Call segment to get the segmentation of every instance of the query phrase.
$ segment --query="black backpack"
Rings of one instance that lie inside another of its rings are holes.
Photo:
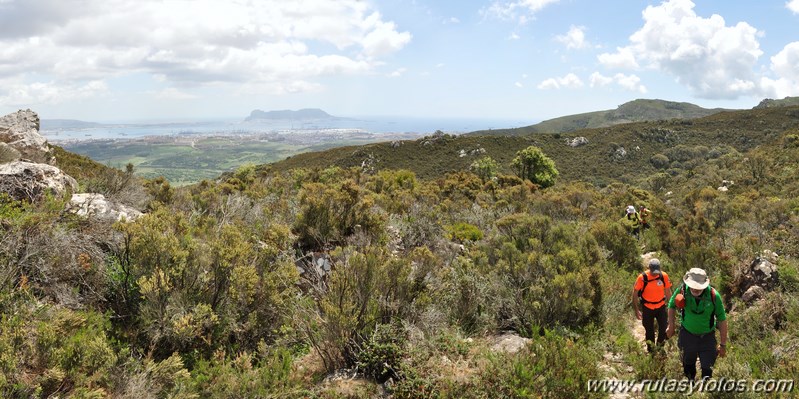
[[[711,301],[713,308],[709,323],[709,327],[713,329],[715,322],[715,317],[716,291],[714,287],[709,287],[711,295]],[[688,298],[685,293],[686,288],[684,283],[682,283],[679,290],[685,300],[687,305]],[[681,320],[684,320],[685,306],[680,310]]]
[[[642,295],[645,289],[650,280],[648,280],[646,272],[642,272],[643,286],[638,292],[638,297],[641,304],[651,303],[652,304],[660,303],[661,301],[665,300],[665,297],[661,300],[653,302],[645,300]],[[663,278],[663,274],[658,272],[658,277],[650,281],[655,281],[660,280],[665,286],[665,282]]]

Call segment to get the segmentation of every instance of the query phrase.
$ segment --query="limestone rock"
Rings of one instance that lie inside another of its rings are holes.
[[[626,158],[628,154],[624,147],[617,147],[613,153],[613,158],[617,160],[622,160]]]
[[[776,264],[777,255],[770,251],[764,251],[761,255],[755,258],[741,280],[739,287],[739,292],[744,292],[742,299],[746,302],[750,302],[763,297],[767,291],[771,291],[778,286],[779,280],[778,272]]]
[[[751,274],[756,284],[768,287],[774,287],[777,282],[777,266],[768,260],[761,258],[756,258],[751,267]]]
[[[582,137],[577,137],[573,139],[566,139],[566,144],[570,146],[571,147],[578,147],[583,145],[587,145],[589,142],[588,138]]]
[[[530,339],[521,337],[513,333],[507,333],[494,337],[491,341],[491,350],[495,352],[516,353],[523,349],[530,341]]]
[[[59,169],[50,165],[33,163],[21,161],[15,161],[10,163],[0,164],[0,193],[6,193],[16,200],[38,201],[48,193],[58,196],[68,192],[73,192],[78,188],[75,179],[64,173]]]
[[[21,154],[15,148],[4,142],[0,142],[0,163],[5,163],[15,161],[21,160]]]
[[[102,220],[111,221],[122,221],[120,220],[132,221],[137,219],[143,215],[140,211],[123,204],[119,204],[108,200],[102,194],[88,193],[73,194],[71,199],[67,207],[68,210],[82,217],[90,217]]]
[[[13,113],[0,118],[0,142],[4,142],[15,149],[21,154],[21,158],[28,159],[40,163],[45,163],[51,165],[55,165],[55,159],[44,137],[40,135],[38,131],[40,122],[37,114],[30,110],[21,110]]]
[[[757,300],[762,298],[765,296],[766,292],[762,287],[755,285],[749,288],[742,296],[742,300],[747,303],[750,303]]]

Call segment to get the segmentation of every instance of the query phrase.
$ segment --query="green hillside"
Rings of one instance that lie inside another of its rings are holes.
[[[693,104],[682,102],[675,102],[653,99],[638,99],[621,105],[614,110],[596,111],[587,113],[565,116],[547,120],[531,126],[509,129],[495,129],[488,131],[481,131],[469,133],[475,135],[524,135],[534,133],[564,133],[582,129],[607,127],[619,124],[634,122],[679,119],[694,119],[714,114],[726,110],[722,109],[706,109]]]
[[[786,97],[783,99],[765,99],[761,101],[758,105],[754,107],[755,109],[764,108],[778,107],[795,106],[799,105],[799,97]]]
[[[467,170],[472,162],[487,155],[503,166],[504,173],[510,173],[509,165],[516,152],[531,145],[539,147],[555,161],[563,179],[587,181],[601,186],[616,181],[631,181],[674,166],[688,166],[710,157],[720,157],[732,149],[743,152],[767,142],[775,140],[787,129],[797,126],[797,107],[720,112],[708,117],[692,120],[675,120],[631,123],[603,128],[587,129],[565,134],[541,134],[522,136],[484,136],[472,135],[428,137],[412,141],[372,144],[354,147],[343,147],[317,152],[300,154],[261,168],[279,171],[300,167],[323,169],[330,166],[357,167],[366,164],[375,169],[407,169],[424,179],[439,177],[447,172]],[[566,143],[576,137],[588,138],[588,144],[573,148]],[[659,154],[669,157],[669,165],[653,164],[652,158]],[[621,156],[621,147],[627,155]]]

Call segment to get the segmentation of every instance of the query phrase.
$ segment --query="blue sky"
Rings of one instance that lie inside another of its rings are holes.
[[[252,110],[321,108],[337,116],[375,115],[507,119],[533,123],[558,116],[611,108],[639,97],[691,102],[705,107],[750,108],[763,99],[799,95],[799,0],[724,1],[562,0],[472,0],[450,1],[406,0],[262,0],[258,1],[0,0],[0,115],[29,107],[46,119],[65,118],[99,121],[158,119],[180,120],[246,116]]]

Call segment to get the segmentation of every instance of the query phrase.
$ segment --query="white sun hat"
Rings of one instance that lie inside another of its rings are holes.
[[[683,280],[686,285],[690,288],[694,289],[701,290],[705,289],[709,284],[709,279],[704,269],[698,268],[691,268],[685,275]]]

